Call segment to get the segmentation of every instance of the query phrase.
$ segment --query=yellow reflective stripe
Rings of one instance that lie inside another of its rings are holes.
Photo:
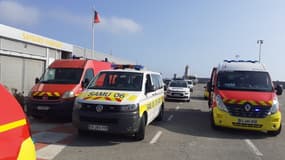
[[[36,96],[40,93],[39,92],[35,92],[31,95]]]
[[[231,100],[227,103],[232,104],[236,103],[236,100],[233,99]]]
[[[127,100],[130,101],[134,101],[138,98],[137,97],[136,95],[133,95],[129,96]]]
[[[37,95],[39,96],[43,96],[45,93],[46,92],[41,92]]]
[[[246,100],[242,100],[237,104],[243,105],[245,102],[246,104]]]
[[[0,133],[5,132],[9,130],[11,130],[15,128],[20,127],[24,125],[26,125],[27,121],[26,123],[26,119],[22,119],[17,121],[12,122],[2,125],[0,125]]]
[[[54,92],[54,95],[58,97],[60,97],[60,93],[58,92]]]
[[[263,106],[267,106],[266,102],[264,101],[259,101],[259,103]]]
[[[54,95],[50,92],[46,92],[47,96],[51,97],[52,96]]]
[[[272,107],[273,102],[274,101],[268,101],[268,102]]]
[[[249,103],[252,105],[259,105],[254,101],[250,100]]]

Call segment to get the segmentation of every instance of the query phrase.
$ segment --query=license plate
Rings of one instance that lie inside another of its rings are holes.
[[[238,123],[245,124],[257,124],[257,120],[247,119],[238,119]]]
[[[174,94],[174,96],[181,96],[181,94]]]
[[[88,128],[89,130],[98,131],[108,131],[109,127],[108,129],[108,126],[102,125],[98,125],[90,124],[89,126],[88,124]]]
[[[40,110],[49,110],[51,108],[48,106],[37,106],[37,109]]]

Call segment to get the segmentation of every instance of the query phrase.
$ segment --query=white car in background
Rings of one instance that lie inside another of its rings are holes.
[[[190,97],[191,93],[187,83],[185,80],[172,80],[169,84],[166,93],[166,100],[184,100],[188,102],[190,102]]]

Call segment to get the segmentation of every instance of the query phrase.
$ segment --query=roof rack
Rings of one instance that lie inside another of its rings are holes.
[[[111,68],[112,67],[114,69],[129,69],[142,70],[144,67],[142,65],[138,65],[124,64],[112,64]]]
[[[259,61],[255,60],[225,60],[223,61],[228,63],[237,62],[243,62],[256,63]]]

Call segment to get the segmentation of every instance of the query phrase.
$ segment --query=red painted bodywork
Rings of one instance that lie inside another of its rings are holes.
[[[16,160],[21,146],[22,142],[29,137],[30,137],[30,132],[28,124],[26,124],[26,125],[12,129],[0,133],[0,160]],[[22,108],[11,94],[1,85],[0,86],[0,125],[2,126],[9,123],[20,120],[25,119],[26,117],[22,109]]]

